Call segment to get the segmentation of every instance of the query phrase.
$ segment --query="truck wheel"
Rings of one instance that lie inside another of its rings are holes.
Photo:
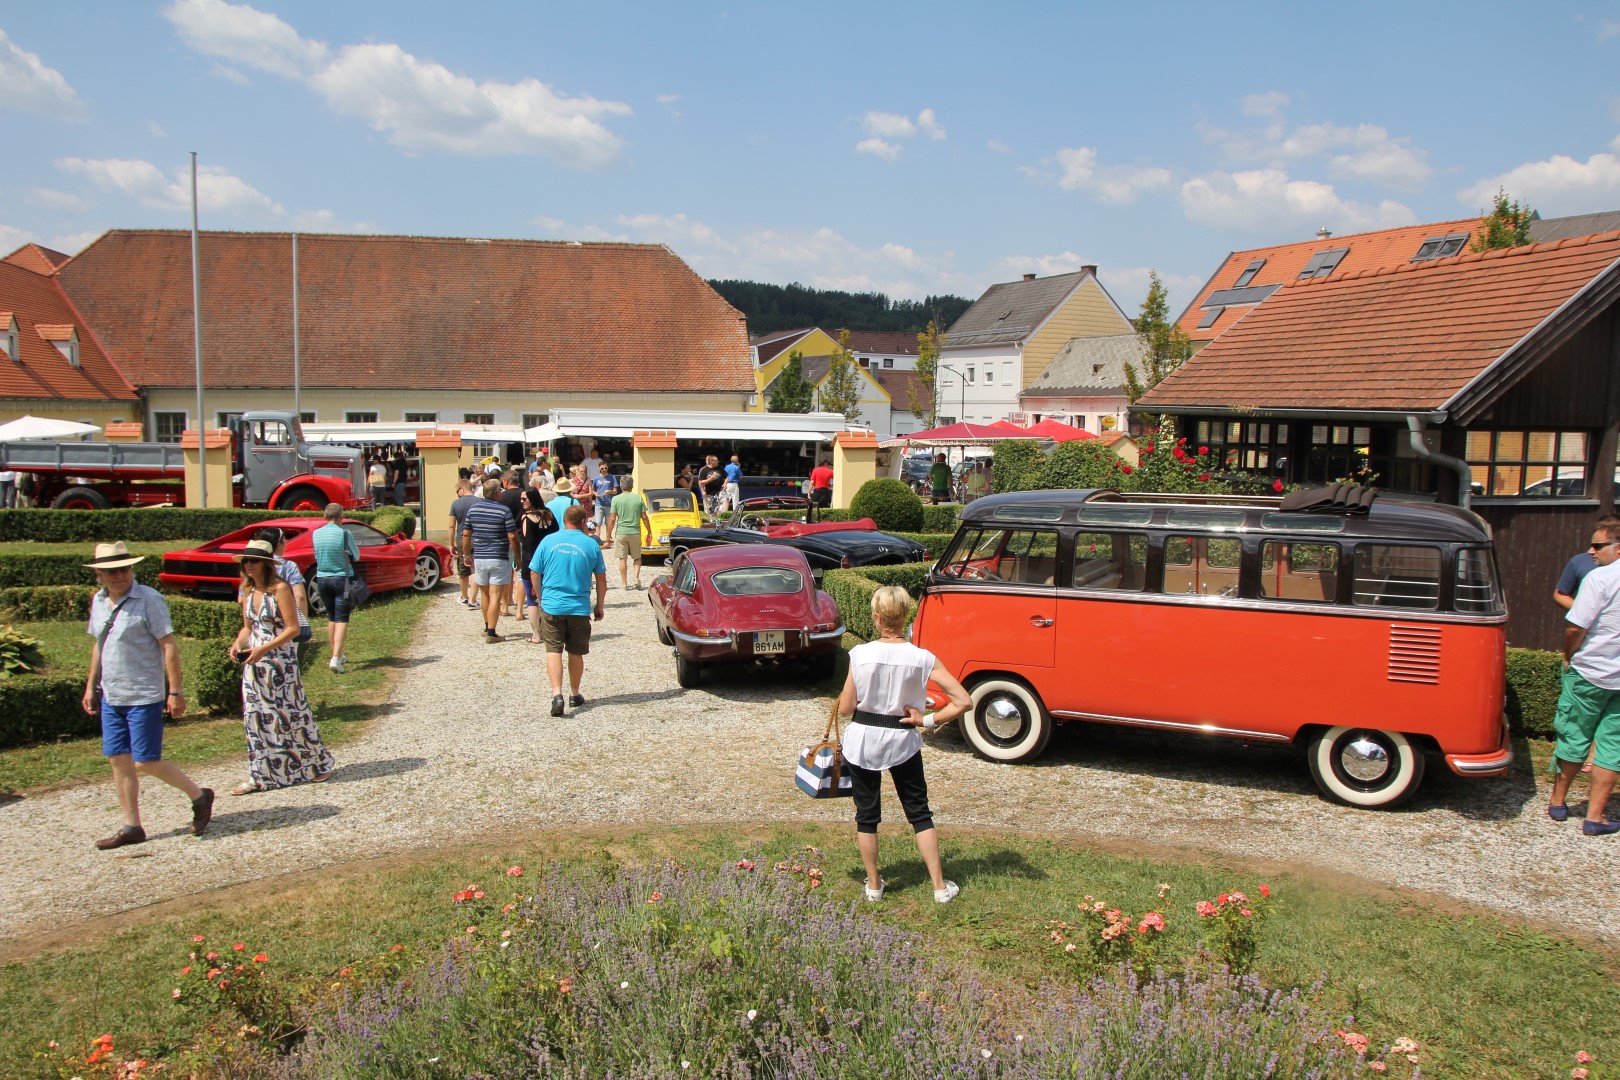
[[[283,494],[277,505],[271,509],[294,512],[322,512],[327,502],[318,489],[307,486],[298,486]]]
[[[1388,809],[1399,805],[1411,797],[1421,783],[1425,770],[1425,759],[1421,751],[1399,732],[1337,726],[1321,734],[1310,747],[1307,757],[1311,773],[1320,790],[1332,800],[1347,805],[1371,809]]]
[[[970,747],[982,758],[1005,763],[1021,763],[1038,757],[1045,749],[1052,733],[1052,722],[1038,696],[1024,683],[1011,678],[995,677],[976,684],[971,691],[972,706],[962,717],[962,731]]]
[[[77,510],[99,510],[108,508],[110,504],[105,495],[94,488],[86,486],[75,486],[64,491],[52,501],[51,508]]]

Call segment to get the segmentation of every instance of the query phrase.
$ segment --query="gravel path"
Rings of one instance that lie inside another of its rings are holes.
[[[645,594],[614,588],[587,664],[584,707],[560,720],[548,717],[542,652],[515,629],[499,647],[481,642],[478,617],[443,591],[429,608],[394,684],[393,709],[364,737],[342,747],[332,781],[239,798],[222,794],[243,775],[240,766],[204,768],[195,778],[221,792],[213,825],[200,840],[180,827],[190,816],[179,794],[153,781],[142,787],[150,842],[114,855],[91,846],[118,823],[109,782],[44,793],[0,806],[0,941],[216,887],[472,838],[488,830],[552,829],[579,824],[847,821],[849,803],[808,801],[791,785],[790,760],[823,724],[827,702],[793,679],[729,674],[711,677],[697,690],[676,689],[669,650],[656,643]],[[952,728],[932,739],[926,752],[933,800],[947,846],[953,825],[1032,835],[1067,834],[1323,868],[1382,883],[1412,888],[1568,927],[1610,942],[1620,940],[1620,876],[1612,872],[1620,838],[1583,838],[1576,822],[1553,824],[1527,771],[1506,780],[1464,781],[1433,769],[1417,798],[1400,812],[1370,813],[1328,804],[1317,796],[1300,757],[1213,742],[1193,746],[1160,736],[1085,726],[1060,728],[1043,760],[1026,768],[998,766],[974,758]],[[508,689],[521,683],[539,688],[522,701]],[[469,688],[469,671],[491,672],[483,684]]]

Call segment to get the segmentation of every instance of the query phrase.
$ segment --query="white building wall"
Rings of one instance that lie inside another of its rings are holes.
[[[1013,343],[979,348],[946,349],[942,353],[936,375],[939,414],[975,423],[992,423],[1018,411],[1018,395],[1021,384],[1021,351]],[[968,377],[965,387],[958,381],[957,371]]]

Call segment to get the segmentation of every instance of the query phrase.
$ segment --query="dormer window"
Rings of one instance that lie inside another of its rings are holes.
[[[14,362],[20,362],[18,351],[18,328],[14,315],[9,312],[0,312],[0,347],[4,352],[7,358]]]
[[[1246,268],[1234,284],[1233,288],[1241,288],[1249,286],[1258,272],[1265,265],[1266,259],[1255,259]]]
[[[1316,253],[1311,258],[1304,269],[1298,275],[1300,279],[1328,277],[1348,252],[1349,248],[1336,248]]]
[[[1444,236],[1426,238],[1411,261],[1415,262],[1448,257],[1458,254],[1462,249],[1468,238],[1468,233],[1458,233]]]
[[[79,367],[79,345],[76,328],[72,324],[67,325],[38,325],[36,329],[40,336],[54,347],[71,366]]]

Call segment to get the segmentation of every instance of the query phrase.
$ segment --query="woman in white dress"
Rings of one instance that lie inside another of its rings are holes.
[[[839,699],[839,712],[852,717],[842,739],[843,760],[851,778],[856,814],[857,839],[866,874],[865,898],[873,903],[882,899],[886,885],[879,872],[877,830],[881,817],[881,781],[884,770],[889,772],[906,818],[915,831],[918,848],[931,879],[936,902],[949,903],[959,892],[958,886],[944,877],[936,830],[929,805],[922,760],[920,730],[930,730],[959,716],[972,704],[968,693],[931,653],[909,643],[905,637],[911,601],[903,587],[889,586],[878,589],[872,597],[872,614],[880,638],[849,650],[849,674]],[[922,714],[930,679],[949,696],[949,702],[930,717]]]

